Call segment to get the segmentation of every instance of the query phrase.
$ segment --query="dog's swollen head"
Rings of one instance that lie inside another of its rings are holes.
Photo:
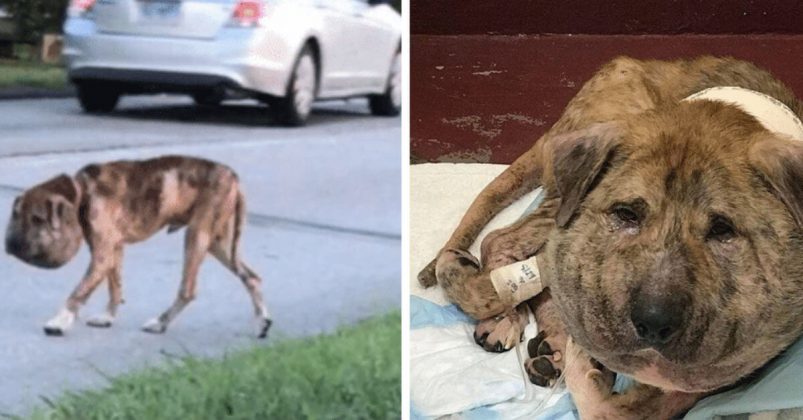
[[[15,199],[6,233],[6,252],[30,264],[44,268],[57,268],[68,262],[77,252],[80,247],[83,236],[78,216],[78,190],[72,179],[66,175],[61,175],[31,188]]]
[[[777,136],[765,130],[756,120],[734,107],[702,100],[661,109],[615,125],[600,125],[553,139],[554,186],[561,198],[556,225],[548,244],[550,287],[573,339],[609,368],[632,376],[642,383],[679,391],[711,391],[734,383],[760,368],[794,341],[803,332],[803,142]]]

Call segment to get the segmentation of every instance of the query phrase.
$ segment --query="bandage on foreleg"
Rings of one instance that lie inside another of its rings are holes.
[[[521,261],[492,270],[490,274],[491,281],[502,302],[511,306],[513,306],[525,301],[539,294],[543,289],[541,278],[537,262],[536,255],[526,260]]]

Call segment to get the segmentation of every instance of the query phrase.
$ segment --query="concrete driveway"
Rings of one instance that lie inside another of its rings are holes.
[[[0,220],[8,220],[12,200],[20,190],[63,172],[72,173],[88,163],[180,153],[204,157],[227,163],[238,172],[247,195],[249,218],[243,240],[244,259],[263,277],[265,297],[275,322],[268,342],[253,339],[249,298],[238,280],[211,258],[204,264],[199,279],[198,297],[163,336],[140,333],[139,325],[169,306],[179,286],[182,234],[159,233],[149,241],[126,248],[123,276],[124,304],[112,329],[92,329],[79,322],[65,338],[45,337],[41,326],[61,305],[86,268],[89,254],[85,248],[70,264],[55,271],[36,269],[7,256],[0,257],[0,288],[5,296],[0,310],[0,413],[24,414],[44,396],[53,397],[65,391],[104,385],[102,373],[112,375],[162,361],[165,353],[215,356],[237,348],[261,345],[286,337],[318,334],[400,306],[400,196],[401,192],[400,119],[370,117],[362,100],[318,105],[308,127],[296,130],[272,126],[264,108],[248,101],[215,108],[198,108],[182,97],[153,96],[124,98],[117,112],[104,116],[85,116],[73,99],[0,101]],[[106,300],[105,286],[101,286],[81,313],[83,319],[102,310]]]

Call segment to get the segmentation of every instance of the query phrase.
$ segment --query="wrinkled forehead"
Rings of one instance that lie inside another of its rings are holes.
[[[33,189],[25,192],[14,200],[14,210],[20,213],[26,214],[31,213],[38,213],[43,210],[50,195],[42,190]]]
[[[745,149],[740,153],[736,147],[722,147],[714,142],[705,143],[704,139],[679,139],[664,135],[649,143],[644,143],[627,151],[612,164],[601,183],[605,184],[607,194],[611,200],[625,202],[640,197],[653,206],[680,205],[684,207],[722,213],[733,213],[746,202],[768,198],[768,191],[761,177],[748,162]]]

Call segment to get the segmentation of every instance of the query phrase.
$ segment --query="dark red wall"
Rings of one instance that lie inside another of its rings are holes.
[[[803,4],[797,0],[573,0],[411,0],[411,30],[413,34],[505,34],[509,35],[558,33],[591,34],[670,34],[693,33],[700,34],[801,33],[803,22]]]
[[[801,2],[719,1],[610,2],[570,0],[560,2],[511,0],[506,2],[471,0],[412,0],[411,80],[411,154],[414,161],[471,161],[508,163],[529,147],[555,122],[570,99],[599,66],[620,54],[641,58],[672,59],[706,55],[728,55],[751,61],[768,69],[803,98],[803,6]],[[678,32],[682,35],[654,35]]]

